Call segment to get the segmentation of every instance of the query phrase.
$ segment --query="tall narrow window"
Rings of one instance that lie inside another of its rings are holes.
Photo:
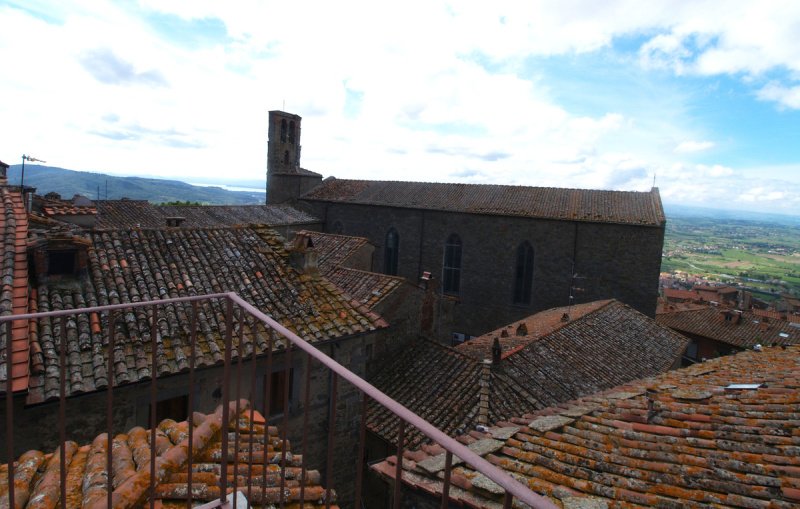
[[[284,152],[284,164],[287,165],[290,163],[289,151],[288,150]]]
[[[291,144],[295,144],[295,124],[292,120],[289,124],[288,139],[289,143]]]
[[[397,232],[394,228],[390,228],[386,235],[384,253],[384,273],[391,275],[397,275],[398,271],[399,236]]]
[[[514,287],[514,297],[513,299],[515,304],[530,304],[532,293],[533,271],[534,252],[532,246],[526,241],[518,246],[517,250],[515,274]]]
[[[443,278],[442,288],[444,293],[453,294],[458,294],[460,291],[460,279],[461,265],[462,245],[460,236],[453,234],[448,237],[445,247],[443,269]]]
[[[285,119],[282,119],[281,122],[280,138],[281,142],[285,143],[287,140],[287,123]]]

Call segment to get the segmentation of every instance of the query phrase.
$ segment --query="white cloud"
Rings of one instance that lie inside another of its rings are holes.
[[[788,87],[774,82],[770,82],[757,92],[758,99],[774,101],[786,108],[795,109],[800,109],[800,85]]]
[[[705,151],[713,147],[714,147],[714,143],[710,141],[690,141],[692,140],[680,142],[673,151],[676,153],[683,154],[700,152]]]

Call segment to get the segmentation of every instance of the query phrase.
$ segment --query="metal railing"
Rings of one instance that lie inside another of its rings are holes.
[[[305,502],[306,474],[309,466],[306,463],[311,369],[316,362],[330,371],[328,433],[324,480],[325,506],[329,508],[332,502],[334,452],[336,444],[337,393],[340,379],[350,384],[362,394],[357,460],[355,464],[355,507],[361,507],[365,463],[366,412],[370,399],[399,416],[397,457],[392,499],[394,508],[400,508],[403,471],[402,462],[407,427],[411,425],[447,451],[442,481],[442,507],[446,508],[449,500],[450,481],[455,456],[505,489],[504,507],[510,507],[515,499],[534,508],[555,508],[548,499],[534,493],[458,441],[445,434],[232,292],[124,304],[43,312],[0,317],[0,327],[6,329],[6,430],[4,430],[8,462],[5,480],[0,477],[0,484],[6,483],[8,507],[15,507],[14,392],[8,389],[12,384],[12,322],[44,319],[60,320],[59,342],[53,341],[60,357],[60,387],[58,397],[59,475],[60,507],[67,507],[67,475],[65,447],[67,442],[66,416],[68,394],[66,389],[66,322],[68,317],[88,313],[103,314],[108,323],[106,348],[108,384],[106,389],[107,476],[106,507],[115,507],[113,470],[115,325],[123,314],[137,308],[149,308],[151,371],[149,394],[150,420],[149,507],[155,507],[159,307],[180,305],[189,307],[189,387],[193,387],[196,376],[198,313],[203,311],[200,306],[222,306],[225,330],[219,333],[224,342],[219,498],[201,506],[205,509],[236,506],[236,498],[229,502],[226,495],[241,489],[249,501],[261,485],[261,498],[265,500],[266,468],[254,469],[252,440],[248,460],[246,486],[238,486],[239,456],[229,452],[229,435],[226,431],[232,411],[240,415],[242,362],[250,361],[250,402],[256,395],[256,365],[266,366],[266,373],[273,373],[273,353],[283,337],[284,402],[280,428],[281,443],[279,502],[280,508],[286,503],[286,446],[289,425],[289,378],[293,354],[305,354],[299,506]],[[188,426],[187,506],[192,506],[193,425]],[[266,377],[262,412],[266,419],[270,416],[269,400],[271,375]],[[258,353],[256,339],[260,327],[267,338],[265,351]],[[188,391],[188,416],[191,419],[195,409],[194,391]],[[240,434],[236,425],[234,450],[238,450]],[[245,359],[245,347],[250,343],[249,359]],[[267,461],[266,445],[263,456],[264,467]],[[269,422],[264,426],[265,441]],[[250,434],[253,432],[253,421],[250,420]]]

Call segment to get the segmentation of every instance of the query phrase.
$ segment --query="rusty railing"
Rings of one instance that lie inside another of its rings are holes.
[[[114,369],[115,327],[123,312],[139,308],[149,308],[152,375],[149,382],[150,432],[150,467],[149,494],[155,494],[158,369],[157,365],[159,308],[178,305],[190,308],[188,370],[189,388],[193,387],[196,375],[198,314],[212,306],[224,316],[224,330],[218,334],[224,339],[222,398],[222,448],[219,497],[201,508],[236,507],[236,497],[229,501],[227,494],[242,490],[249,501],[260,483],[263,501],[266,487],[266,468],[254,470],[252,442],[247,467],[247,486],[238,486],[239,456],[228,457],[229,435],[225,432],[231,411],[240,413],[239,403],[245,390],[253,403],[258,392],[256,386],[256,365],[265,367],[267,375],[261,412],[268,421],[270,415],[269,386],[273,369],[273,352],[281,340],[284,350],[283,414],[277,418],[281,420],[280,507],[285,506],[286,449],[289,420],[289,379],[293,355],[304,354],[304,374],[300,486],[300,507],[305,502],[306,454],[309,419],[310,375],[315,363],[328,368],[330,377],[328,431],[324,489],[326,508],[331,506],[336,441],[337,395],[340,380],[347,382],[361,393],[361,411],[357,460],[355,464],[355,507],[361,507],[364,473],[367,406],[371,399],[399,417],[396,471],[392,495],[394,508],[400,508],[403,444],[410,425],[447,450],[443,482],[442,508],[447,508],[454,455],[505,489],[504,507],[510,507],[515,499],[535,508],[555,508],[551,501],[535,493],[483,458],[386,395],[358,376],[232,292],[163,300],[5,316],[0,317],[0,327],[5,329],[5,348],[6,388],[11,387],[13,349],[12,322],[48,319],[60,321],[59,338],[54,343],[60,357],[60,382],[58,402],[58,433],[60,446],[59,495],[60,507],[66,507],[67,473],[65,447],[67,440],[66,411],[69,398],[66,389],[66,324],[68,317],[86,313],[99,313],[106,319],[108,385],[106,391],[106,429],[92,431],[108,433],[106,464],[107,480],[106,507],[114,507],[113,470],[113,414],[115,391]],[[6,497],[9,507],[15,507],[15,485],[7,479],[15,479],[14,418],[14,393],[6,389],[4,397],[6,420],[4,436],[8,461],[6,479],[0,478],[0,484],[8,483]],[[187,507],[193,502],[192,481],[193,450],[188,447]],[[249,361],[251,385],[248,389],[242,389],[243,362]],[[257,354],[256,337],[263,333],[267,339],[267,351]],[[190,419],[195,408],[195,392],[189,389],[187,413]],[[250,333],[250,358],[244,360],[248,326]],[[188,443],[193,444],[193,426],[189,425]],[[148,496],[149,507],[155,507],[156,496]],[[233,435],[234,449],[238,449],[239,433]],[[257,484],[253,471],[259,471],[262,478]],[[269,427],[267,422],[264,427],[265,439]],[[238,348],[235,361],[232,353]],[[235,339],[235,324],[239,325]],[[254,423],[250,419],[251,435]]]

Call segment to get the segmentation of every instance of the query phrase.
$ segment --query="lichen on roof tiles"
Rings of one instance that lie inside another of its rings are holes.
[[[570,402],[570,407],[591,406],[592,410],[570,419],[554,420],[560,408],[546,408],[512,421],[521,427],[514,435],[504,440],[504,447],[485,458],[524,482],[531,490],[549,497],[561,507],[599,506],[618,507],[700,507],[711,505],[722,507],[796,507],[800,501],[800,463],[798,459],[797,427],[800,422],[800,346],[772,347],[719,358],[698,365],[635,381]],[[418,466],[428,461],[430,447],[404,453],[415,462],[404,463],[404,482],[427,493],[442,494],[441,475],[433,476]],[[470,484],[451,491],[452,502],[489,507],[502,503],[502,494]],[[393,457],[372,467],[384,476],[393,473]],[[730,383],[761,384],[759,388],[733,392],[724,390]],[[473,432],[461,439],[468,443],[492,435],[492,426],[487,433]],[[469,466],[461,465],[453,473],[472,479],[476,474]],[[692,392],[709,396],[700,400],[688,400],[683,397]],[[547,420],[553,425],[539,427],[526,425]]]

